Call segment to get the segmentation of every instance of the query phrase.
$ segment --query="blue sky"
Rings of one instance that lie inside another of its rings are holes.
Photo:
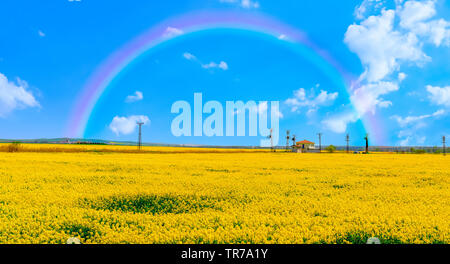
[[[289,128],[298,138],[317,141],[316,132],[324,133],[324,144],[344,145],[345,133],[350,133],[353,145],[360,145],[365,132],[361,120],[366,116],[375,114],[378,120],[377,125],[385,136],[379,145],[439,145],[442,134],[450,137],[450,4],[444,0],[418,1],[385,1],[379,0],[349,1],[278,1],[266,0],[140,1],[132,4],[121,1],[84,0],[78,1],[59,0],[41,1],[4,0],[1,4],[0,29],[0,138],[48,138],[65,136],[74,105],[89,77],[106,58],[134,38],[165,19],[194,11],[207,10],[237,11],[250,14],[266,14],[282,22],[305,32],[316,45],[325,50],[355,78],[350,94],[338,87],[314,65],[291,49],[262,35],[232,30],[216,30],[190,35],[147,54],[120,76],[101,98],[90,120],[86,137],[116,140],[135,140],[137,136],[134,124],[137,118],[145,118],[144,142],[229,145],[258,145],[260,137],[174,137],[170,131],[170,125],[175,115],[170,113],[171,105],[178,100],[193,101],[193,92],[202,92],[205,101],[216,100],[224,104],[228,100],[280,101],[280,134]],[[350,98],[357,103],[351,106]]]

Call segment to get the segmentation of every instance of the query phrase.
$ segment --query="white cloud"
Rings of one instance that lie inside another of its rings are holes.
[[[435,5],[435,1],[424,1],[420,2],[416,1],[406,1],[403,6],[399,6],[399,16],[401,20],[400,23],[401,27],[410,28],[416,24],[420,22],[425,21],[431,18],[436,15]]]
[[[444,42],[445,46],[450,44],[450,23],[443,19],[438,19],[432,20],[430,19],[436,15],[435,0],[430,0],[428,1],[406,1],[403,6],[398,6],[400,21],[400,26],[414,33],[419,36],[423,36],[436,46],[440,46]]]
[[[408,146],[410,141],[412,138],[413,137],[406,137],[406,138],[400,141],[399,144],[401,146]]]
[[[220,62],[218,67],[222,69],[223,70],[228,70],[228,64],[226,62],[222,61]]]
[[[211,63],[204,64],[194,55],[188,52],[184,52],[186,53],[183,53],[183,57],[187,60],[192,61],[194,61],[201,65],[202,68],[207,69],[220,69],[225,71],[229,69],[229,67],[227,63],[223,61],[222,61],[218,63],[214,62],[209,62]]]
[[[414,144],[415,145],[420,145],[424,144],[426,140],[426,136],[421,136],[418,130],[422,128],[426,127],[426,124],[423,122],[419,122],[421,123],[416,123],[411,126],[410,126],[399,131],[397,135],[399,139],[398,145],[403,146],[410,146]]]
[[[228,64],[226,62],[222,61],[219,63],[211,62],[208,64],[203,64],[202,67],[206,69],[220,68],[221,69],[226,71],[227,69],[228,71]]]
[[[401,82],[406,79],[407,75],[405,73],[401,72],[398,74],[398,81]]]
[[[432,114],[423,115],[419,116],[408,116],[404,118],[401,117],[396,115],[391,117],[392,119],[396,120],[398,124],[402,127],[406,127],[407,126],[430,118],[437,117],[441,116],[445,114],[445,111],[442,109],[437,111]]]
[[[358,19],[362,19],[366,18],[366,14],[372,11],[380,9],[382,7],[383,3],[381,0],[364,0],[360,5],[355,8],[355,17]]]
[[[250,111],[259,114],[267,113],[271,114],[272,108],[271,109],[268,113],[268,103],[269,102],[261,102],[254,107],[250,108]],[[280,110],[273,108],[276,112],[274,114],[280,119],[284,117],[284,116]],[[241,110],[236,110],[234,113],[234,115],[241,113]]]
[[[421,67],[432,59],[423,52],[424,44],[431,43],[437,46],[450,44],[449,22],[443,19],[432,19],[436,14],[435,0],[419,1],[411,1],[395,0],[396,9],[386,9],[384,0],[365,0],[355,10],[355,17],[362,21],[349,26],[345,35],[344,41],[352,52],[356,53],[365,69],[358,81],[352,85],[352,101],[356,108],[358,118],[368,113],[375,113],[377,108],[385,108],[390,106],[394,103],[380,98],[399,89],[399,85],[407,76],[404,72],[400,72],[402,65],[406,64],[410,65],[414,64]],[[370,16],[366,15],[374,12],[378,14]],[[397,74],[396,78],[392,74]]]
[[[426,140],[426,136],[420,136],[410,135],[399,141],[399,145],[402,146],[410,146],[414,143],[411,142],[415,142],[415,144],[420,145],[424,144]]]
[[[259,114],[263,113],[268,111],[268,102],[262,102],[258,104],[258,106],[253,110],[255,111]],[[282,118],[284,117],[282,113],[278,110],[274,113],[279,117],[277,118]]]
[[[18,79],[16,83],[10,82],[6,76],[0,73],[0,117],[4,117],[11,112],[17,109],[23,109],[29,107],[39,107],[39,104],[33,95],[28,89],[28,84],[24,81]]]
[[[395,10],[383,10],[381,16],[372,16],[363,21],[358,25],[354,24],[349,27],[345,35],[345,42],[351,50],[358,55],[366,69],[362,77],[369,82],[375,82],[380,81],[400,67],[400,62],[405,61],[415,62],[420,65],[430,59],[423,52],[418,38],[413,33],[402,33],[394,29]]]
[[[250,0],[242,0],[241,2],[241,6],[245,8],[259,8],[260,6],[259,2],[255,2]]]
[[[127,135],[132,134],[135,130],[137,126],[137,123],[140,122],[144,123],[145,125],[149,123],[150,121],[148,117],[143,115],[135,116],[134,114],[133,116],[123,117],[115,116],[109,126],[110,130],[116,134],[118,136],[122,134],[123,135]]]
[[[306,114],[309,118],[310,117],[314,115],[317,111],[317,109],[312,108],[308,110]]]
[[[333,93],[329,93],[326,91],[322,90],[316,97],[312,96],[307,96],[304,88],[300,88],[299,90],[294,91],[294,97],[285,100],[285,104],[291,107],[291,112],[296,112],[299,108],[304,107],[309,107],[312,109],[316,109],[320,106],[328,105],[334,101],[338,96],[337,92]]]
[[[320,94],[312,101],[313,106],[314,105],[324,105],[335,100],[338,96],[338,94],[337,92],[333,93],[328,93],[327,91],[321,90]]]
[[[366,84],[354,89],[351,99],[356,109],[358,114],[364,114],[368,112],[375,113],[376,107],[380,107],[385,108],[391,105],[392,103],[381,98],[381,96],[398,90],[399,88],[397,84],[392,82],[388,82],[378,81],[380,82]]]
[[[431,114],[428,114],[416,116],[410,116],[402,117],[395,115],[390,118],[395,120],[399,125],[402,128],[397,135],[400,140],[399,143],[402,146],[406,146],[414,144],[418,144],[420,145],[424,143],[427,137],[419,135],[418,131],[423,128],[426,128],[428,125],[426,121],[430,119],[435,119],[440,117],[446,114],[445,110],[441,109]]]
[[[443,88],[440,87],[428,85],[426,88],[429,94],[429,99],[434,103],[438,105],[443,105],[449,107],[450,107],[450,86],[442,87]]]
[[[260,7],[260,6],[259,2],[250,0],[220,0],[221,3],[225,3],[236,4],[243,8],[249,9],[251,8],[255,8],[255,9]]]
[[[144,96],[143,98],[143,93],[139,91],[137,91],[132,95],[127,96],[125,102],[130,103],[131,103],[143,100]]]
[[[38,31],[38,35],[41,37],[45,37],[46,35],[43,31],[39,30]]]
[[[330,130],[336,133],[343,133],[347,131],[347,127],[349,123],[353,123],[357,121],[359,118],[358,114],[352,113],[344,113],[332,117],[322,121],[322,123],[325,127],[325,128]]]
[[[172,38],[183,34],[185,33],[181,30],[177,28],[171,27],[167,27],[165,31],[163,36],[166,38]]]
[[[185,52],[183,55],[184,58],[188,60],[195,60],[197,59],[196,56],[195,56],[192,54],[188,52]]]

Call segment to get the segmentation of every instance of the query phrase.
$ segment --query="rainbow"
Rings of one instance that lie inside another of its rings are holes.
[[[171,41],[185,35],[198,32],[220,29],[232,29],[259,33],[272,38],[276,41],[288,42],[293,48],[298,50],[305,58],[309,60],[322,71],[340,88],[350,94],[350,85],[354,78],[344,70],[336,60],[331,57],[328,53],[309,40],[305,33],[268,16],[260,14],[223,11],[203,11],[184,15],[169,19],[153,27],[125,45],[111,55],[100,65],[89,79],[82,90],[82,94],[78,99],[72,112],[66,135],[70,137],[84,137],[90,117],[102,95],[115,79],[139,58],[149,51],[164,43]],[[376,135],[375,141],[380,142],[382,137],[375,116],[361,118],[366,132]]]

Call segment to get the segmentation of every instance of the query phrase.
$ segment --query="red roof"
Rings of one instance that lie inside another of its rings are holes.
[[[306,144],[316,144],[314,142],[306,141],[308,140],[305,140],[297,142],[297,145]]]

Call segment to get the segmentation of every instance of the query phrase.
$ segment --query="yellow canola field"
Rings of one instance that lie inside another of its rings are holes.
[[[368,237],[376,236],[384,243],[450,243],[450,158],[438,155],[406,155],[392,154],[364,155],[342,154],[248,153],[127,154],[123,153],[37,153],[31,152],[7,153],[0,153],[0,243],[65,243],[69,237],[78,237],[84,243],[365,243]]]
[[[21,152],[64,152],[68,153],[75,152],[106,152],[129,153],[195,153],[233,153],[262,152],[270,152],[270,149],[250,148],[235,149],[231,148],[188,147],[166,147],[144,146],[143,145],[140,151],[137,146],[115,145],[94,145],[72,144],[19,144],[18,147]],[[0,152],[9,152],[9,148],[12,144],[4,143],[0,143]]]

